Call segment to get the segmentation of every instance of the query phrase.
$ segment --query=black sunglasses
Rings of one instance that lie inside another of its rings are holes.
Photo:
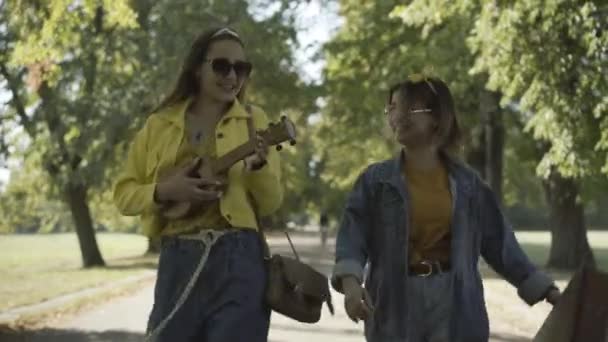
[[[207,60],[205,61],[211,65],[213,71],[218,75],[222,77],[226,77],[230,74],[231,70],[234,70],[237,78],[241,78],[248,77],[252,70],[252,65],[250,62],[242,61],[236,61],[235,63],[231,63],[227,58],[216,58]]]

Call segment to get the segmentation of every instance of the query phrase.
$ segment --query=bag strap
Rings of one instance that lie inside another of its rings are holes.
[[[269,246],[266,239],[266,236],[264,232],[264,228],[259,217],[257,207],[250,193],[248,193],[248,198],[251,206],[253,210],[261,237],[264,243],[264,257],[269,260],[271,256]],[[245,104],[245,108],[248,114],[247,121],[249,138],[250,140],[254,139],[256,132],[253,121],[252,109],[250,104]],[[285,229],[284,231],[290,246],[296,259],[296,260],[300,261],[299,256],[287,231]]]

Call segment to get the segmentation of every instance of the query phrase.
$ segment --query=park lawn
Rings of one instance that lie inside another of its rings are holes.
[[[97,234],[98,242],[102,253],[109,267],[104,268],[82,269],[80,253],[76,235],[72,233],[66,234],[32,235],[0,235],[0,311],[15,307],[36,303],[65,294],[135,275],[150,269],[154,269],[157,261],[155,257],[142,257],[147,247],[147,238],[138,235],[105,233]],[[546,232],[518,231],[516,235],[524,250],[537,265],[545,265],[549,254],[550,234]],[[600,268],[608,272],[608,232],[591,231],[588,236]]]
[[[83,269],[79,247],[75,233],[65,234],[15,235],[0,235],[0,311],[41,301],[142,273],[147,269],[153,269],[157,259],[153,257],[142,257],[147,247],[147,239],[141,236],[131,234],[97,233],[99,247],[108,267],[102,268]]]
[[[543,266],[547,263],[549,255],[549,250],[551,238],[549,232],[535,231],[518,231],[516,234],[518,240],[524,250],[535,264]],[[588,239],[594,253],[594,255],[598,268],[604,271],[608,272],[608,231],[588,231]]]

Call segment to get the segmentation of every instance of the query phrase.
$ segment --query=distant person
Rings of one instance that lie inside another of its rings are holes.
[[[551,279],[532,264],[522,250],[493,193],[477,174],[456,157],[460,134],[452,96],[448,87],[441,79],[415,75],[390,89],[386,106],[386,118],[400,149],[399,154],[392,159],[370,165],[358,178],[347,201],[336,244],[336,261],[332,281],[334,288],[345,294],[345,309],[352,321],[364,320],[367,342],[397,341],[402,342],[487,342],[489,338],[489,324],[484,300],[482,279],[478,269],[478,260],[481,255],[491,267],[518,289],[519,296],[530,306],[544,299],[554,303],[561,294]]]
[[[327,243],[328,234],[329,226],[329,221],[328,216],[326,212],[322,212],[320,216],[319,225],[320,232],[321,236],[321,244],[323,248],[325,248]]]
[[[276,150],[269,148],[258,134],[256,152],[230,168],[226,183],[210,181],[191,174],[199,164],[197,158],[222,156],[250,139],[248,120],[252,115],[254,125],[260,129],[268,127],[267,115],[260,108],[252,108],[250,114],[244,104],[245,89],[252,67],[246,56],[243,41],[233,29],[219,28],[206,31],[195,40],[180,71],[176,87],[149,118],[132,143],[123,172],[115,185],[114,200],[123,215],[141,215],[144,233],[150,237],[161,236],[161,249],[154,298],[154,305],[148,321],[147,341],[198,341],[215,342],[238,341],[267,342],[270,311],[264,300],[267,272],[263,257],[263,244],[259,235],[253,203],[261,216],[270,214],[280,206],[282,199],[279,162]],[[173,202],[203,203],[207,206],[189,218],[164,219],[160,209]],[[177,165],[182,167],[166,179],[158,176]]]

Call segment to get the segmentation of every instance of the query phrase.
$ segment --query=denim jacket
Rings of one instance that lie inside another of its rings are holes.
[[[402,152],[399,157],[369,166],[358,178],[346,204],[336,243],[336,261],[332,278],[332,286],[338,291],[342,291],[340,278],[351,274],[365,284],[375,307],[372,317],[365,322],[365,333],[368,341],[396,342],[407,340],[407,310],[415,310],[406,304],[408,240],[409,223],[408,194],[401,167],[405,157]],[[453,283],[451,334],[451,341],[468,342],[486,342],[489,338],[489,326],[481,277],[478,268],[478,261],[480,254],[492,268],[518,289],[519,296],[530,305],[542,300],[544,295],[553,285],[553,280],[535,267],[521,249],[508,222],[504,218],[494,194],[475,172],[460,162],[445,157],[452,197],[451,244],[451,259]],[[363,276],[365,265],[369,267]]]

